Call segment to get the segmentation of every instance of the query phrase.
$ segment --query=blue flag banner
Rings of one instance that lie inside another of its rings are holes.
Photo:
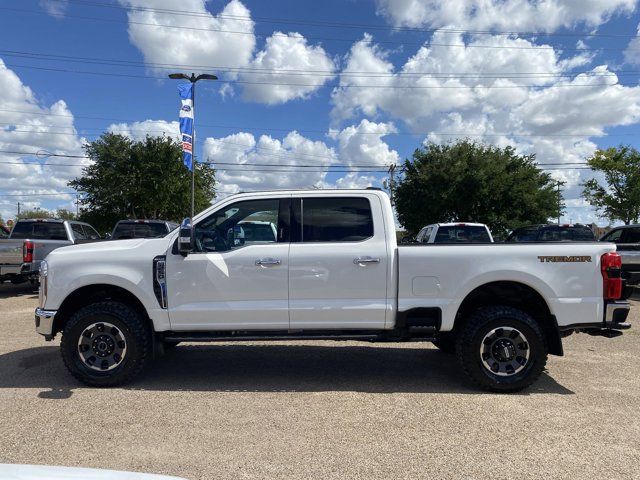
[[[179,122],[183,155],[183,164],[191,171],[193,171],[193,147],[194,125],[194,115],[192,91],[193,85],[192,83],[178,85],[178,89],[181,100],[181,106],[179,114]]]

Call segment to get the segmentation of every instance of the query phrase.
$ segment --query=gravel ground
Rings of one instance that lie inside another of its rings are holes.
[[[468,387],[453,359],[428,344],[372,344],[349,342],[246,343],[179,346],[154,364],[138,382],[126,388],[104,390],[84,387],[69,376],[60,360],[57,341],[47,343],[35,333],[32,314],[37,302],[36,294],[26,286],[0,285],[0,444],[0,463],[28,463],[105,468],[171,474],[191,479],[254,478],[395,478],[640,479],[640,302],[634,302],[631,321],[636,329],[612,340],[580,334],[565,339],[565,357],[549,357],[548,370],[531,389],[516,395],[485,394]]]

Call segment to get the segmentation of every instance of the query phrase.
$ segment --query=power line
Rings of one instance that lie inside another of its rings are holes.
[[[428,86],[418,85],[381,85],[339,84],[337,88],[367,88],[401,90],[464,89],[472,89],[476,88],[489,89],[507,89],[541,87],[546,89],[555,88],[589,87],[610,86],[621,85],[617,82],[611,83],[578,84],[574,83],[562,84],[557,84],[542,86],[533,84],[525,85],[463,85],[459,86],[445,85],[432,85]],[[125,74],[110,72],[101,72],[44,67],[29,65],[5,64],[5,66],[13,68],[23,68],[62,73],[84,74],[116,77],[150,79],[158,79],[167,80],[164,76]],[[325,88],[329,85],[325,83],[300,83],[257,81],[234,80],[225,82],[230,84],[283,86]]]
[[[627,71],[621,70],[616,72],[606,71],[602,72],[589,70],[568,73],[558,72],[468,72],[402,72],[347,71],[325,70],[283,69],[248,67],[237,67],[214,65],[176,64],[134,61],[104,58],[61,55],[38,52],[30,52],[10,50],[0,50],[0,55],[7,57],[13,57],[38,60],[48,60],[62,62],[75,62],[87,64],[142,68],[191,69],[201,69],[246,74],[262,75],[266,74],[296,76],[306,76],[310,75],[334,77],[338,75],[342,78],[360,77],[365,78],[406,78],[427,76],[434,78],[489,78],[517,78],[522,79],[531,78],[540,79],[573,77],[579,75],[591,77],[610,77],[640,74],[637,70]]]
[[[332,28],[350,28],[361,29],[365,28],[384,30],[395,32],[428,33],[440,32],[460,34],[483,35],[496,35],[509,36],[513,35],[528,36],[573,37],[637,38],[637,34],[582,33],[563,33],[551,32],[511,31],[471,30],[465,29],[439,28],[402,27],[365,23],[348,23],[304,20],[298,19],[287,19],[268,17],[232,15],[220,13],[216,14],[207,11],[201,12],[178,10],[163,8],[155,8],[143,6],[128,6],[125,10],[137,12],[152,12],[179,16],[226,19],[260,23],[271,23],[293,25],[318,26]],[[80,5],[120,9],[121,5],[79,0],[66,0]]]
[[[29,194],[31,193],[23,194],[0,194],[0,197],[13,197],[34,196],[48,196],[69,195],[74,195],[77,193],[75,192],[57,192],[53,193],[45,193]]]
[[[144,22],[130,20],[123,22],[118,19],[113,19],[101,17],[91,17],[66,14],[66,18],[103,22],[146,26],[195,31],[204,31],[235,35],[246,35],[263,38],[274,37],[281,37],[290,38],[289,35],[276,32],[269,34],[256,33],[252,31],[241,31],[210,28],[191,27],[187,26]],[[530,50],[538,50],[546,46],[530,46],[502,45],[498,46],[494,45],[460,44],[430,44],[433,46],[444,46],[451,47],[503,49]],[[330,41],[355,43],[363,39],[342,38],[319,36],[307,36],[304,37],[308,40]],[[377,44],[386,44],[410,46],[425,46],[427,42],[408,42],[386,41],[376,41]],[[23,13],[42,15],[47,15],[45,12],[4,7],[0,7],[0,10],[5,10]],[[587,52],[593,50],[582,48],[563,48],[562,51],[574,51]],[[592,51],[602,51],[609,50],[622,51],[622,48],[614,49],[600,48]]]
[[[578,137],[609,136],[613,137],[624,136],[638,136],[634,133],[611,133],[599,132],[556,134],[539,133],[541,134],[509,132],[503,133],[495,132],[491,133],[477,132],[436,132],[429,131],[422,133],[386,132],[383,134],[376,132],[353,132],[349,135],[407,136],[416,137],[424,136],[428,134],[447,136],[471,136],[494,137],[512,136],[517,137]],[[200,122],[197,127],[204,128],[238,130],[253,130],[274,131],[291,132],[293,131],[326,134],[327,130],[315,129],[278,128],[256,125],[252,126],[242,125],[202,124]],[[76,119],[82,119],[106,121],[126,123],[144,123],[137,119],[127,119],[112,117],[102,117],[82,115],[70,115],[41,112],[34,112],[22,110],[0,109],[0,112],[18,113],[22,114],[57,117]],[[0,122],[1,125],[18,126],[34,126],[31,124],[21,124],[10,122]],[[80,135],[85,130],[96,130],[105,131],[101,128],[89,129],[78,129]],[[157,133],[165,133],[166,131],[158,129]],[[61,126],[58,128],[67,128],[71,129],[76,127],[65,127]],[[146,132],[151,132],[151,130],[146,130],[142,129]]]
[[[201,162],[214,166],[223,165],[237,167],[235,168],[224,167],[219,170],[240,171],[246,168],[259,169],[256,171],[291,171],[291,169],[312,169],[306,171],[314,171],[351,172],[363,172],[388,173],[388,168],[389,164],[384,165],[376,164],[339,164],[329,165],[295,164],[253,163],[221,162],[222,161],[207,161]],[[586,169],[591,170],[587,162],[550,162],[548,163],[537,163],[533,165],[541,168],[543,170],[573,170]],[[70,167],[77,166],[87,166],[86,164],[74,163],[53,163],[47,162],[31,163],[7,161],[0,161],[0,164],[10,164],[25,165]],[[73,156],[69,155],[70,158],[83,158],[90,159],[88,157]],[[50,156],[67,157],[66,155],[58,154],[53,154]],[[6,153],[6,151],[0,150],[0,153]],[[372,168],[372,170],[365,170],[368,168]],[[274,168],[278,170],[271,170]]]

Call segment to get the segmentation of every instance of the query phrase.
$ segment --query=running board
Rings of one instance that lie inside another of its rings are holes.
[[[436,330],[432,327],[412,327],[407,331],[400,332],[395,330],[346,330],[342,331],[330,330],[320,330],[302,331],[298,330],[288,331],[225,331],[203,332],[167,332],[161,333],[163,339],[175,342],[217,342],[240,341],[263,341],[304,340],[353,341],[385,342],[414,341],[434,341]]]

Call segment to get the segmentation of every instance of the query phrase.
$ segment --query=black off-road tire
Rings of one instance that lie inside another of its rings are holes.
[[[444,353],[449,354],[454,354],[456,351],[456,338],[453,333],[449,332],[445,332],[437,335],[436,339],[431,342],[438,348],[438,349]]]
[[[88,305],[80,309],[69,319],[64,328],[61,343],[61,353],[65,366],[75,378],[88,385],[98,387],[112,387],[128,383],[138,375],[152,356],[152,337],[149,325],[141,315],[128,305],[114,301],[104,301]],[[98,371],[91,368],[83,361],[79,349],[79,340],[86,328],[94,323],[106,322],[117,327],[126,343],[126,354],[122,355],[121,362],[110,371]]]
[[[457,337],[456,346],[456,355],[463,370],[472,382],[483,389],[495,392],[515,392],[527,388],[535,382],[544,370],[548,354],[548,345],[542,329],[535,319],[526,313],[518,309],[505,306],[494,306],[478,309],[461,328]],[[486,335],[501,327],[508,329],[515,329],[522,333],[528,345],[528,359],[522,370],[510,375],[504,376],[497,375],[484,365],[482,358],[481,349]]]

